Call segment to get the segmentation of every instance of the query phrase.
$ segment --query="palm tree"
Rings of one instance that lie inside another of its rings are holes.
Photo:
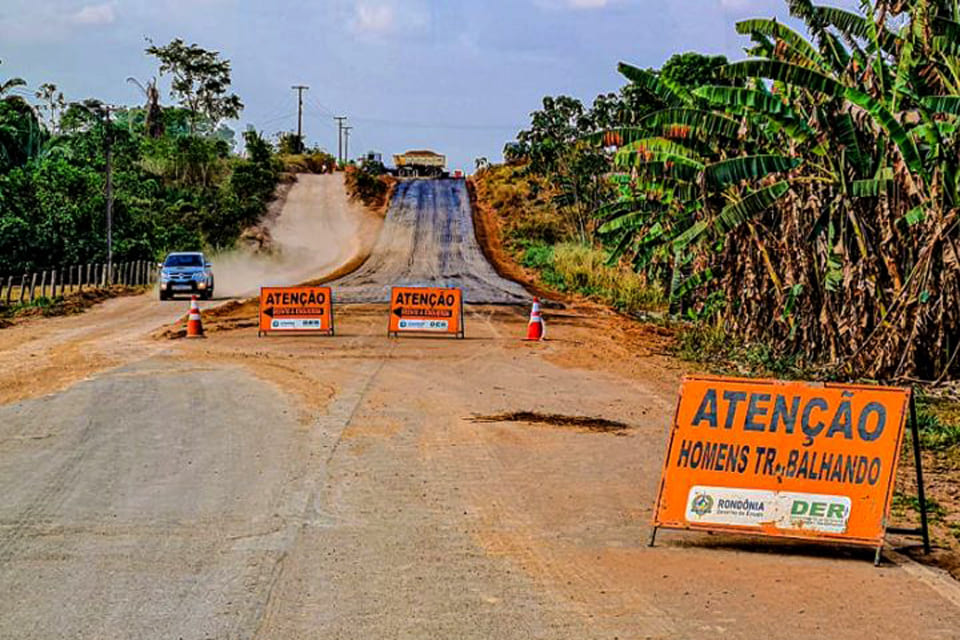
[[[20,78],[13,78],[6,80],[0,80],[0,171],[5,171],[14,166],[21,165],[39,153],[43,138],[43,132],[33,107],[21,96],[13,93],[16,88],[26,86],[25,81]]]

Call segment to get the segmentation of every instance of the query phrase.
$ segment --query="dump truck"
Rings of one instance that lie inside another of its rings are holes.
[[[393,157],[397,175],[401,177],[446,177],[446,159],[444,155],[428,150],[412,150],[402,154],[395,154]]]

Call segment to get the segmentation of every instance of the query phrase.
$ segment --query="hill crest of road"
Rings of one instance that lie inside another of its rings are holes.
[[[384,225],[368,260],[356,271],[331,283],[338,301],[350,303],[369,303],[388,302],[391,286],[457,287],[462,289],[465,302],[477,304],[526,304],[531,296],[522,286],[499,275],[483,254],[475,233],[470,200],[465,181],[461,179],[404,180],[398,184],[388,209]]]

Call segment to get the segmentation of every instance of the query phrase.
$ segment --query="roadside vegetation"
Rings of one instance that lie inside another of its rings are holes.
[[[528,185],[544,184],[553,205],[543,219],[559,236],[546,242],[574,241],[605,250],[609,265],[626,265],[665,293],[672,315],[720,337],[720,346],[760,345],[801,368],[816,368],[836,377],[936,381],[955,379],[960,371],[960,252],[960,130],[960,49],[960,10],[951,2],[865,2],[860,13],[818,6],[806,0],[788,0],[790,12],[807,25],[803,35],[772,19],[750,19],[731,26],[750,40],[747,60],[737,62],[691,53],[674,56],[658,71],[621,63],[618,67],[629,83],[618,92],[597,97],[590,109],[570,97],[546,98],[526,129],[504,151],[512,170],[529,177]]]
[[[558,292],[581,295],[606,304],[624,313],[634,315],[665,309],[665,297],[661,288],[625,264],[610,264],[606,252],[598,245],[581,241],[576,231],[576,220],[564,209],[554,205],[555,190],[545,178],[527,170],[523,163],[485,167],[472,179],[479,199],[497,213],[504,248],[530,275],[539,279],[548,288]]]
[[[34,91],[23,79],[0,76],[0,274],[17,274],[71,264],[103,262],[106,255],[107,158],[109,154],[112,174],[114,261],[155,260],[169,250],[223,249],[232,246],[243,229],[258,220],[272,196],[285,164],[319,166],[324,159],[305,154],[302,160],[279,159],[270,143],[252,129],[243,133],[243,155],[238,154],[236,134],[222,123],[238,116],[244,105],[230,90],[230,62],[216,53],[177,39],[162,47],[151,43],[145,52],[157,60],[159,77],[169,79],[174,104],[162,105],[156,79],[144,83],[130,78],[131,91],[142,91],[143,106],[110,107],[95,99],[70,101],[52,84],[42,84]]]
[[[641,304],[663,304],[676,331],[678,355],[730,373],[828,380],[864,380],[919,385],[919,418],[936,542],[960,549],[960,497],[954,487],[960,463],[960,356],[960,27],[960,9],[955,2],[883,0],[863,1],[859,12],[815,5],[809,0],[785,0],[791,14],[806,25],[800,33],[773,19],[748,19],[730,26],[749,41],[743,62],[689,52],[673,56],[658,70],[618,64],[627,84],[617,92],[598,96],[589,108],[570,96],[546,97],[527,128],[504,148],[505,166],[478,166],[477,194],[498,213],[505,244],[518,260],[555,288],[581,290],[616,307],[621,282],[560,273],[560,256],[597,275],[608,269],[631,270],[649,293]],[[910,446],[906,446],[895,511],[904,517],[914,513]]]
[[[344,167],[345,174],[344,179],[347,192],[352,199],[358,200],[368,207],[380,209],[386,205],[393,181],[389,176],[381,163],[367,160],[358,165],[350,164]]]

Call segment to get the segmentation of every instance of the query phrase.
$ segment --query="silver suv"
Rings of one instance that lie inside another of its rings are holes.
[[[160,300],[167,300],[178,294],[198,295],[204,299],[210,299],[214,292],[214,277],[211,269],[213,264],[209,263],[202,252],[177,252],[168,254],[165,260],[160,265],[159,296]]]

